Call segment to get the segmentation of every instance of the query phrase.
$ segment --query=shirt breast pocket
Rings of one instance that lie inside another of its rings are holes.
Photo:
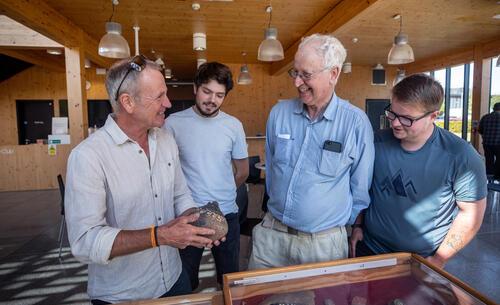
[[[326,150],[322,150],[321,159],[319,166],[319,172],[322,174],[333,177],[337,177],[347,169],[353,161],[344,153],[333,152]]]
[[[278,137],[275,144],[273,159],[276,163],[290,163],[292,144],[293,140],[291,139],[280,138]]]

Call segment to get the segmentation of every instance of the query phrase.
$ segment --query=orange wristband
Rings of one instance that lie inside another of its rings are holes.
[[[155,230],[155,226],[153,224],[150,228],[150,234],[151,244],[153,248],[157,247]]]

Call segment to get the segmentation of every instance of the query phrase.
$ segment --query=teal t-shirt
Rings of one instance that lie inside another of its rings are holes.
[[[458,210],[456,201],[474,202],[487,196],[487,181],[484,163],[480,156],[470,144],[446,130],[435,126],[431,136],[420,150],[412,152],[406,151],[400,146],[400,141],[393,136],[392,130],[382,130],[375,135],[375,160],[373,181],[370,193],[372,201],[365,214],[365,242],[370,249],[377,253],[399,252],[403,251],[428,256],[435,252],[444,239]]]

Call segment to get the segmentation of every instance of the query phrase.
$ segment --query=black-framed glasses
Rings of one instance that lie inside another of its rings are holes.
[[[308,81],[312,79],[314,75],[324,71],[333,68],[331,67],[326,67],[320,70],[308,73],[309,72],[299,72],[294,68],[290,68],[292,69],[288,70],[288,74],[291,78],[295,79],[298,77],[299,77],[304,81]]]
[[[384,109],[385,115],[390,121],[394,121],[397,118],[401,124],[402,125],[406,127],[411,127],[414,122],[419,120],[436,111],[430,111],[425,113],[421,116],[416,118],[412,118],[405,116],[399,115],[390,110],[390,104]]]
[[[130,61],[128,69],[126,73],[119,84],[118,88],[116,92],[115,101],[119,101],[118,100],[120,94],[120,90],[123,83],[129,74],[132,70],[139,72],[141,72],[146,66],[146,61],[147,59],[142,55],[135,55]]]

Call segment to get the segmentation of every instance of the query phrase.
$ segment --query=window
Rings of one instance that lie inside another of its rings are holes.
[[[463,116],[464,102],[464,75],[465,65],[450,68],[450,80],[449,105],[449,120],[448,129],[457,136],[462,137],[462,129],[463,121],[467,118]]]
[[[489,112],[493,112],[493,107],[496,103],[500,102],[500,67],[496,67],[496,62],[497,64],[498,57],[494,57],[491,61],[491,82],[490,89]]]
[[[472,62],[467,64],[451,67],[435,71],[431,71],[430,75],[442,85],[445,93],[443,104],[441,107],[439,116],[436,120],[436,125],[440,127],[448,130],[458,136],[469,141],[471,140],[472,95],[473,72],[474,67]]]
[[[443,70],[439,70],[431,72],[431,76],[433,76],[435,80],[439,82],[445,91],[446,91],[446,69],[441,69]],[[439,115],[437,119],[436,120],[436,125],[442,128],[445,128],[445,103],[443,103],[441,107]]]
[[[474,64],[472,61],[469,65],[469,71],[468,92],[468,118],[469,118],[467,122],[467,132],[466,140],[470,142],[472,138],[471,139],[472,131],[472,103],[473,83],[474,68]]]

